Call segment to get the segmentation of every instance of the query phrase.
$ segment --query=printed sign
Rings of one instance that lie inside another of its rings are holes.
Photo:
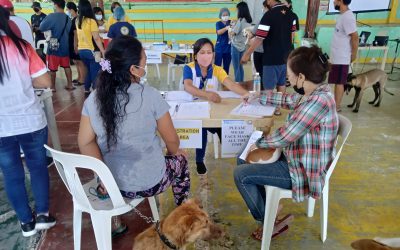
[[[201,148],[202,146],[202,121],[200,120],[173,120],[173,123],[180,140],[180,148]]]
[[[145,51],[147,58],[147,64],[161,64],[162,62],[161,51],[153,50],[145,50]]]
[[[221,150],[221,154],[222,158],[236,157],[244,147],[251,135],[254,129],[253,125],[251,121],[235,120],[222,120],[222,127]]]

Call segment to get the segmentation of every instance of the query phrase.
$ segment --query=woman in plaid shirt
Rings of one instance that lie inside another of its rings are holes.
[[[239,165],[234,172],[234,179],[238,189],[256,221],[263,223],[265,210],[265,192],[264,185],[274,186],[286,189],[293,189],[293,201],[300,202],[307,197],[320,198],[324,184],[325,174],[333,158],[335,141],[337,136],[339,122],[335,106],[335,101],[328,84],[323,83],[329,70],[328,58],[317,46],[309,48],[301,47],[295,50],[288,56],[287,73],[291,85],[297,93],[292,94],[268,92],[259,99],[262,104],[267,104],[291,110],[287,118],[286,124],[269,135],[258,140],[252,148],[282,148],[283,152],[279,160],[270,164],[248,164],[239,160]],[[261,240],[262,227],[252,235]],[[278,233],[281,228],[276,223],[274,233]]]

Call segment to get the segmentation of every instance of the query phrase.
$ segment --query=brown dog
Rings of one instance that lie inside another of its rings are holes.
[[[356,103],[356,106],[353,112],[357,113],[359,109],[360,103],[364,92],[367,88],[372,87],[375,93],[375,97],[373,101],[369,102],[369,104],[374,104],[378,99],[378,102],[373,106],[379,107],[383,97],[382,94],[383,90],[389,94],[394,95],[394,94],[390,92],[385,88],[388,78],[387,74],[383,70],[377,69],[372,70],[355,76],[350,76],[348,80],[348,84],[346,88],[347,94],[353,86],[355,88],[356,92],[354,99],[352,104],[348,105],[348,107],[353,108]]]
[[[134,241],[133,250],[159,250],[180,249],[184,249],[190,243],[192,243],[199,239],[206,240],[216,239],[224,235],[221,228],[215,225],[206,212],[200,206],[201,202],[196,199],[190,199],[173,210],[165,219],[160,222],[159,230],[160,234],[157,231],[155,224],[137,236]],[[165,243],[165,238],[171,245],[167,246],[168,243]],[[164,241],[162,239],[164,235]],[[175,246],[176,248],[170,247]]]
[[[353,241],[355,242],[351,243],[352,248],[358,250],[400,250],[400,247],[391,246],[387,245],[375,240],[369,239],[360,239],[362,240]]]

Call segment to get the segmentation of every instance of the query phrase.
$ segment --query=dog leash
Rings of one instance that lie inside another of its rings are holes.
[[[160,226],[160,224],[158,220],[156,223],[156,230],[159,236],[159,237],[163,243],[171,249],[177,250],[178,248],[172,243],[171,243],[165,235],[161,233]]]
[[[144,215],[135,207],[131,205],[130,205],[135,213],[140,217],[146,221],[146,223],[150,224],[151,223],[155,224],[155,227],[160,239],[161,239],[162,242],[171,249],[177,250],[178,249],[174,244],[169,241],[167,237],[163,234],[162,233],[160,229],[160,221],[157,220],[157,221],[152,218],[153,217],[148,217]]]

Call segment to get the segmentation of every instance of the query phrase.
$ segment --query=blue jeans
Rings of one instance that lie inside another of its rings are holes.
[[[269,66],[264,65],[263,68],[263,80],[262,80],[264,87],[265,90],[272,90],[277,86],[285,86],[286,84],[287,67],[286,64],[282,64],[284,65],[267,65]]]
[[[0,137],[0,167],[3,173],[6,193],[9,200],[13,208],[16,212],[18,219],[23,223],[29,223],[32,219],[32,211],[29,205],[28,195],[25,185],[25,177],[24,168],[20,156],[20,146],[25,154],[26,164],[30,174],[31,182],[31,186],[35,201],[35,210],[37,214],[42,213],[47,213],[49,210],[49,176],[46,161],[46,151],[43,145],[47,143],[48,135],[48,129],[46,128],[30,133],[6,137]]]
[[[226,73],[229,74],[229,70],[231,61],[231,53],[224,53],[216,52],[215,55],[215,65],[220,66],[222,66],[222,62],[223,63],[223,67]]]
[[[101,67],[100,67],[99,63],[96,62],[92,51],[87,49],[83,49],[85,50],[79,50],[78,52],[81,59],[85,65],[87,69],[87,73],[84,86],[86,91],[89,91],[91,86],[95,89],[95,81],[98,73]]]
[[[220,139],[221,137],[221,128],[202,128],[202,148],[200,149],[196,149],[196,154],[195,159],[196,157],[196,163],[200,162],[204,162],[204,159],[206,150],[207,142],[207,131],[214,134],[217,133]]]
[[[274,163],[266,164],[247,164],[242,160],[238,158],[238,165],[234,170],[234,180],[237,187],[255,220],[263,223],[265,212],[265,199],[266,195],[264,185],[268,185],[286,189],[291,189],[292,185],[291,178],[289,172],[288,163],[283,153],[279,160]]]
[[[236,82],[243,82],[244,80],[244,71],[243,66],[240,62],[241,59],[243,55],[244,51],[241,52],[239,51],[232,45],[231,47],[232,63],[234,69],[235,81]]]

